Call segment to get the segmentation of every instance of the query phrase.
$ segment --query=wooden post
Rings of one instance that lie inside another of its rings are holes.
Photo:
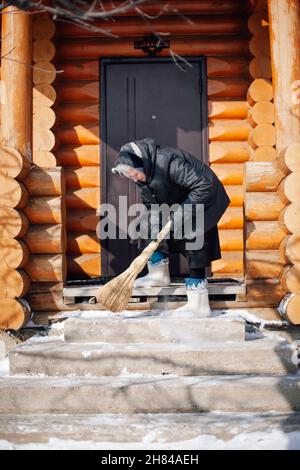
[[[297,98],[295,91],[296,83],[300,78],[300,37],[299,33],[300,23],[300,5],[298,0],[268,0],[270,28],[271,48],[271,57],[274,93],[276,136],[276,144],[279,154],[295,141],[300,141],[300,104],[299,93]]]
[[[31,24],[31,15],[19,10],[16,7],[10,6],[3,10],[2,16],[1,83],[1,146],[14,148],[20,151],[24,155],[31,160],[32,122],[32,47]]]
[[[23,209],[27,205],[28,193],[22,182],[29,172],[32,155],[32,48],[31,15],[12,6],[4,8],[2,15],[1,62],[1,132],[0,141],[1,155],[0,204],[2,211],[18,214],[13,208]],[[0,264],[0,277],[1,281],[0,301],[3,308],[0,315],[0,328],[10,328],[19,329],[29,319],[30,313],[29,305],[21,296],[25,295],[29,289],[30,280],[27,274],[19,268],[28,260],[29,253],[25,244],[20,240],[14,240],[15,236],[24,237],[26,230],[8,231],[3,228],[8,221],[4,219],[0,225],[2,256]],[[20,212],[20,221],[24,220],[21,226],[26,227],[26,217]],[[15,254],[19,251],[20,255]]]
[[[300,141],[300,100],[299,96],[300,64],[300,5],[298,0],[268,0],[270,32],[271,59],[274,90],[276,141],[278,160],[282,163],[281,167],[286,169],[286,175],[289,171],[293,172],[283,180],[279,188],[279,194],[283,202],[287,204],[292,203],[286,207],[280,216],[280,220],[284,220],[285,225],[289,232],[296,236],[298,229],[295,223],[291,224],[291,220],[295,221],[300,219],[300,207],[297,203],[299,190],[299,154],[295,153]],[[292,292],[294,285],[291,281],[293,272],[299,272],[300,266],[299,260],[294,257],[294,264],[284,268],[281,278],[282,286],[286,292]],[[300,324],[300,296],[293,296],[293,309],[298,311],[297,315],[293,314],[290,319],[295,324]],[[289,258],[287,250],[290,245],[287,240],[283,240],[282,245],[285,252],[285,258]],[[285,310],[289,317],[289,305],[286,301]]]

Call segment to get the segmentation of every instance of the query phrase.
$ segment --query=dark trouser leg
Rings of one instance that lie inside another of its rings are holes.
[[[205,268],[189,268],[190,279],[191,278],[204,280],[206,276]]]

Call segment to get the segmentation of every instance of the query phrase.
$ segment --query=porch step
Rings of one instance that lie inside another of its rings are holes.
[[[297,371],[296,358],[297,352],[292,345],[284,342],[270,341],[265,339],[246,342],[229,342],[221,344],[213,343],[194,344],[168,343],[96,343],[84,344],[66,343],[53,337],[46,340],[29,340],[12,350],[9,355],[10,363],[10,374],[61,376],[70,375],[115,376],[125,371],[129,373],[170,374],[199,376],[200,375],[251,374],[280,374],[293,373]]]
[[[85,444],[84,449],[88,448],[88,443],[93,444],[93,448],[119,448],[130,444],[130,448],[137,448],[144,449],[158,444],[162,449],[167,449],[170,444],[179,443],[179,447],[188,448],[194,444],[199,449],[206,448],[210,445],[238,445],[234,439],[244,433],[266,433],[265,439],[271,439],[271,433],[278,432],[292,433],[300,430],[300,413],[291,413],[264,413],[260,414],[248,413],[220,413],[142,414],[130,415],[104,414],[88,415],[84,414],[74,415],[45,414],[37,415],[18,415],[14,414],[0,415],[0,449],[31,444],[37,444],[51,447],[51,440],[71,441],[76,442],[76,449],[80,442]],[[64,446],[72,446],[72,442],[64,443]],[[215,443],[216,440],[226,441],[223,443]],[[256,436],[257,441],[261,440],[262,436]],[[59,446],[59,442],[55,442],[55,446]]]
[[[104,314],[96,314],[88,317],[76,318],[70,318],[64,322],[64,335],[65,341],[73,343],[87,343],[100,342],[123,343],[133,343],[184,342],[195,343],[209,342],[244,341],[245,337],[245,322],[242,320],[234,320],[219,318],[191,318],[181,319],[175,318],[171,320],[163,317],[160,313],[150,312],[128,312],[127,316],[108,313]]]
[[[43,377],[7,377],[0,379],[0,414],[15,414],[72,413],[76,414],[121,413],[129,414],[136,413],[188,413],[216,411],[233,412],[266,412],[275,410],[279,412],[300,411],[300,377],[295,375],[281,376],[262,376],[258,377],[234,376],[181,377],[167,376],[127,376],[114,377],[67,377],[63,378]]]
[[[237,280],[238,279],[226,280],[219,279],[209,280],[207,287],[210,295],[216,295],[221,296],[241,294],[246,295],[246,286],[243,279]],[[172,282],[170,286],[164,287],[144,287],[134,288],[132,292],[132,297],[145,297],[174,296],[186,296],[186,289],[183,282]],[[78,297],[82,298],[87,297],[87,298],[94,297],[101,286],[99,282],[94,284],[88,281],[77,281],[79,284],[75,286],[76,280],[73,284],[63,288],[63,296],[67,298],[74,298]]]

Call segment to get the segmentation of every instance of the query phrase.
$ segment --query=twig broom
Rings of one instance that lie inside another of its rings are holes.
[[[110,281],[99,289],[96,294],[96,300],[104,305],[104,307],[113,312],[119,312],[125,309],[131,296],[134,282],[137,276],[145,266],[147,262],[162,240],[163,240],[170,230],[172,221],[169,221],[158,234],[157,240],[151,241],[147,247],[142,252],[130,265],[124,272]]]

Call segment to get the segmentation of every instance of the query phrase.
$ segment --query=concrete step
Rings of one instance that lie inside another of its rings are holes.
[[[245,337],[245,322],[242,320],[233,320],[220,318],[188,318],[184,319],[176,318],[164,318],[162,315],[148,312],[130,312],[127,316],[112,314],[103,315],[99,314],[86,318],[70,318],[64,322],[64,334],[66,342],[81,343],[103,342],[116,343],[132,343],[137,342],[141,343],[178,342],[209,342],[244,341]]]
[[[157,445],[165,449],[173,445],[177,444],[176,448],[191,448],[187,445],[198,444],[199,448],[204,448],[211,443],[216,444],[215,440],[225,441],[223,445],[232,446],[237,445],[236,438],[243,434],[247,433],[247,448],[249,448],[249,433],[259,433],[255,440],[261,440],[263,435],[271,436],[274,432],[287,434],[299,431],[300,427],[300,413],[290,413],[264,413],[260,414],[250,413],[184,413],[120,415],[114,414],[88,415],[84,414],[74,415],[45,414],[37,415],[18,415],[14,414],[0,415],[0,448],[11,448],[22,445],[35,444],[49,446],[59,446],[60,442],[53,442],[53,440],[68,441],[67,445],[85,443],[85,448],[96,444],[97,448],[120,448],[130,445],[130,448],[139,448],[143,449]],[[210,441],[206,440],[209,435]]]
[[[8,377],[0,379],[0,414],[71,413],[80,414],[115,413],[181,413],[218,411],[231,412],[266,412],[275,410],[279,412],[300,411],[300,375],[278,376],[262,376],[258,377],[240,376],[181,377],[174,376],[129,375],[116,377],[66,377],[62,378],[46,377]]]
[[[125,344],[101,343],[80,344],[68,343],[54,337],[49,337],[44,340],[33,338],[13,349],[9,354],[10,366],[10,374],[61,376],[69,375],[86,376],[115,376],[125,371],[129,373],[150,374],[205,375],[246,374],[279,374],[294,373],[298,370],[295,361],[295,351],[293,345],[284,342],[272,341],[264,339],[246,342],[229,342],[221,344],[211,343],[204,343],[199,345],[175,343],[129,343]]]

